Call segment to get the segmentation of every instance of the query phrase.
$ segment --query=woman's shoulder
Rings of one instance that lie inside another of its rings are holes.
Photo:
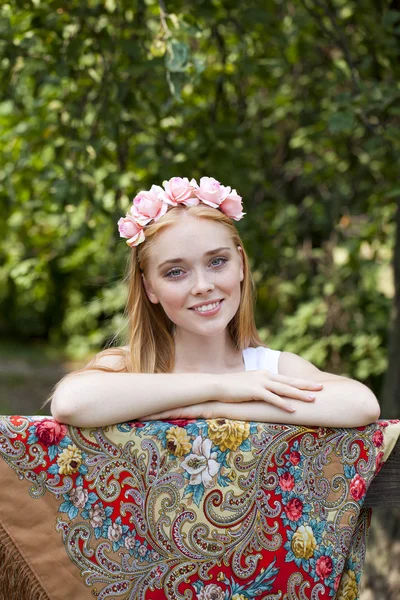
[[[249,347],[244,351],[245,363],[247,360],[246,370],[254,370],[263,369],[268,370],[278,375],[278,364],[281,351],[264,346],[259,346],[257,347]]]

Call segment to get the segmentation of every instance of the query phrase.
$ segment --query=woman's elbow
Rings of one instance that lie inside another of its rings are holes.
[[[68,408],[68,403],[66,403],[64,398],[60,397],[60,395],[55,393],[53,396],[50,407],[50,411],[53,418],[60,423],[69,424],[71,416],[70,411]]]
[[[379,418],[381,413],[381,409],[378,401],[376,397],[372,391],[367,387],[363,386],[365,393],[365,398],[362,405],[362,410],[366,425],[376,422]]]

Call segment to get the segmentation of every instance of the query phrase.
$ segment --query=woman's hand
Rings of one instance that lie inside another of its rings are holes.
[[[256,370],[253,371],[219,374],[220,392],[219,397],[215,399],[229,403],[254,401],[261,400],[289,412],[294,412],[295,408],[291,404],[287,402],[287,397],[306,402],[313,402],[316,396],[312,392],[321,390],[323,385],[315,381],[286,376],[272,373],[267,370]]]
[[[312,403],[316,398],[312,391],[320,391],[323,385],[314,381],[274,374],[266,370],[257,370],[244,372],[218,374],[220,391],[217,399],[217,406],[219,402],[232,403],[237,403],[253,401],[263,401],[291,413],[295,411],[294,407],[287,402],[288,398]],[[210,401],[168,410],[149,415],[140,417],[141,420],[150,420],[184,418],[194,419],[211,418],[210,411],[213,405]]]

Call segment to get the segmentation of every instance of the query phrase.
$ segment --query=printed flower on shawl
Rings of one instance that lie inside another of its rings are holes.
[[[210,584],[204,586],[197,595],[198,600],[225,600],[225,593],[218,585],[214,584]],[[236,593],[235,596],[239,596]],[[232,600],[235,598],[232,596]]]
[[[129,213],[140,225],[147,225],[152,219],[156,221],[164,215],[168,211],[168,206],[160,199],[160,195],[163,193],[163,189],[159,186],[153,184],[149,191],[140,191],[135,197]]]
[[[291,546],[295,557],[300,558],[304,558],[308,559],[312,556],[317,545],[312,528],[307,525],[301,525],[295,532],[292,539]]]
[[[293,492],[283,495],[282,501],[284,508],[281,514],[283,524],[287,527],[289,527],[294,531],[301,525],[308,523],[312,506],[311,504],[307,503],[304,496]]]
[[[296,466],[300,463],[301,459],[301,457],[300,453],[296,451],[292,451],[290,454],[289,458],[289,462],[294,466]]]
[[[83,488],[83,478],[79,475],[76,480],[76,487],[72,489],[69,493],[63,494],[64,502],[59,506],[58,512],[62,512],[67,513],[71,521],[72,520],[77,517],[80,509],[84,509],[88,510],[98,499],[97,495],[93,492],[89,493],[86,489]],[[83,511],[81,514],[84,518],[88,518],[88,513]]]
[[[159,195],[159,199],[170,205],[176,206],[181,203],[188,205],[195,205],[199,204],[199,199],[194,194],[193,189],[188,179],[188,178],[174,177],[167,181],[163,181],[163,186],[166,191],[162,190]]]
[[[53,445],[57,445],[63,439],[67,433],[67,427],[60,423],[55,420],[48,419],[44,419],[33,424],[36,429],[36,436],[40,442],[47,446]]]
[[[305,525],[301,525],[294,530],[290,529],[286,529],[288,540],[283,547],[288,551],[285,560],[287,562],[294,561],[298,567],[302,567],[308,573],[310,568],[310,563],[309,559],[313,556],[316,549],[322,542],[322,537],[325,527],[325,521],[318,521],[314,519]]]
[[[59,473],[67,475],[77,472],[82,462],[82,453],[80,449],[74,444],[70,444],[67,448],[63,450],[57,459],[57,463],[59,467]]]
[[[212,419],[207,421],[208,429],[208,436],[214,444],[220,447],[221,451],[230,450],[236,451],[249,436],[250,432],[250,425],[248,422],[240,421],[234,421],[222,418],[217,419]]]
[[[191,440],[187,433],[185,429],[178,427],[173,427],[166,432],[166,441],[167,439],[166,447],[169,452],[177,457],[181,457],[190,452],[191,448]]]
[[[294,521],[298,521],[302,517],[303,513],[303,502],[298,498],[295,497],[288,501],[285,512],[289,520]]]
[[[122,521],[121,516],[118,516],[114,522],[108,525],[107,532],[107,537],[112,543],[113,551],[116,552],[119,548],[124,547],[125,543],[125,534],[129,531],[129,527],[126,525],[122,525]]]
[[[197,419],[192,419],[179,418],[175,419],[164,419],[169,423],[179,427],[184,427],[189,424],[198,422],[197,421]]]
[[[284,491],[291,491],[294,487],[295,483],[294,476],[289,472],[285,472],[280,476],[279,481],[280,488]]]
[[[339,587],[336,598],[336,600],[356,600],[358,597],[358,585],[355,573],[353,570],[348,570],[342,575]]]
[[[123,531],[122,530],[122,525],[117,522],[112,523],[108,528],[108,537],[111,541],[116,542],[117,542],[121,539]]]
[[[113,507],[109,506],[104,507],[103,504],[94,493],[89,493],[88,497],[88,501],[84,509],[81,513],[82,518],[89,520],[91,526],[93,527],[96,540],[101,537],[108,538],[108,529],[112,524],[111,516],[113,512]],[[76,483],[80,483],[80,478],[78,478]]]
[[[327,547],[320,545],[315,551],[313,556],[310,560],[311,571],[310,572],[315,582],[320,581],[324,583],[325,587],[329,587],[331,591],[330,595],[334,595],[335,587],[334,589],[335,561],[333,556],[334,550],[333,546],[327,546]]]
[[[326,579],[332,573],[333,565],[332,557],[323,555],[316,562],[316,566],[315,568],[317,576],[322,579]]]
[[[247,600],[247,597],[242,594],[235,594],[232,596],[232,600]]]
[[[372,439],[373,443],[376,447],[378,447],[382,446],[384,439],[384,438],[383,434],[381,430],[376,430],[373,435]]]
[[[383,461],[384,453],[382,451],[378,453],[375,460],[375,464],[376,474],[378,474],[384,464],[384,459]]]
[[[70,500],[72,504],[76,507],[80,509],[83,509],[88,499],[88,490],[84,489],[82,485],[78,486],[69,493]]]
[[[366,492],[366,483],[364,479],[360,475],[356,474],[350,483],[350,493],[354,500],[359,501],[365,496]]]
[[[186,457],[181,466],[191,475],[189,483],[193,485],[203,484],[205,488],[211,488],[213,485],[212,477],[218,473],[221,465],[215,461],[217,454],[216,452],[211,453],[211,449],[212,443],[210,439],[204,439],[204,441],[200,435],[193,441],[193,453]]]
[[[134,535],[127,535],[124,540],[125,548],[129,550],[133,550],[135,548],[136,544],[136,539]]]
[[[351,497],[355,500],[359,501],[363,499],[366,493],[366,483],[364,479],[356,472],[354,465],[344,465],[344,473],[346,478],[350,479],[349,489]]]
[[[103,524],[107,517],[106,513],[102,505],[96,504],[95,506],[90,508],[88,512],[89,519],[90,523],[93,528],[101,528]]]
[[[290,494],[294,489],[297,482],[301,480],[302,474],[302,468],[296,468],[291,465],[289,468],[283,468],[279,467],[277,470],[278,478],[278,484],[275,490],[276,493],[282,494],[283,498],[288,499]]]

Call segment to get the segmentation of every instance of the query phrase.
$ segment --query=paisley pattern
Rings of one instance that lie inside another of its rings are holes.
[[[400,433],[400,421],[382,421],[356,429],[309,427],[225,420],[202,420],[136,421],[100,428],[78,428],[61,424],[50,417],[26,416],[2,416],[0,420],[0,455],[21,479],[29,480],[31,502],[37,502],[50,493],[56,501],[59,512],[54,527],[70,560],[80,573],[83,587],[89,588],[99,600],[169,599],[242,600],[253,598],[276,600],[318,600],[327,599],[354,600],[358,598],[371,511],[362,507],[368,487],[386,459]]]

